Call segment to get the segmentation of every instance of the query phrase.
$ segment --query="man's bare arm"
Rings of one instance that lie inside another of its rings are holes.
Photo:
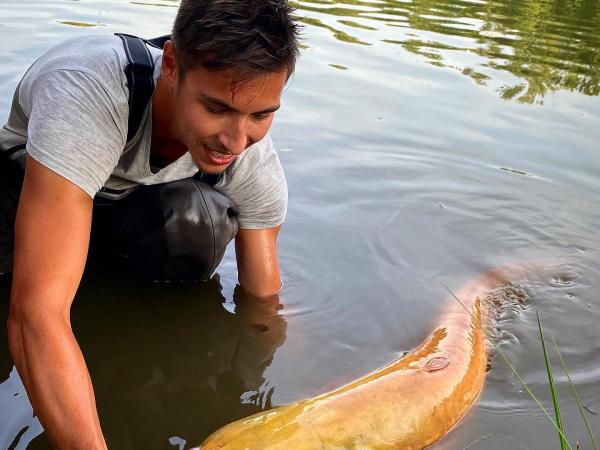
[[[281,226],[273,228],[256,230],[248,229],[240,229],[235,241],[239,283],[250,293],[259,297],[263,297],[275,294],[281,289],[281,281],[277,253],[276,241]]]
[[[70,182],[28,157],[25,178],[18,209],[15,232],[15,252],[9,323],[9,344],[11,353],[35,411],[54,446],[60,449],[107,449],[100,427],[91,380],[83,356],[72,332],[70,321],[70,308],[81,278],[87,255],[91,225],[92,201],[86,193]]]

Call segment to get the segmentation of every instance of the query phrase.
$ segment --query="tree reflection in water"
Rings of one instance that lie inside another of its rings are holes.
[[[600,3],[596,0],[585,0],[574,2],[562,0],[414,0],[410,2],[393,0],[376,1],[358,0],[314,0],[294,2],[305,25],[329,29],[336,39],[349,43],[372,45],[377,41],[399,45],[405,50],[420,56],[433,65],[456,69],[482,86],[496,78],[505,79],[495,71],[507,72],[518,79],[497,87],[500,98],[527,103],[541,102],[547,93],[559,90],[577,91],[585,95],[595,96],[600,94]],[[462,60],[475,61],[475,65],[461,64]],[[395,27],[397,36],[390,36],[390,27]],[[469,57],[455,57],[460,53]]]

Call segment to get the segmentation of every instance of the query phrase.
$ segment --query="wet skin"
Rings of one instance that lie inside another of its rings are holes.
[[[521,269],[504,269],[489,272],[469,282],[454,293],[461,303],[452,297],[441,315],[433,332],[423,343],[407,355],[368,375],[329,393],[257,414],[230,424],[213,433],[201,446],[201,450],[224,449],[230,450],[247,449],[364,449],[423,449],[439,439],[455,426],[477,399],[485,380],[487,354],[483,327],[487,316],[484,312],[483,301],[490,290],[521,273]]]

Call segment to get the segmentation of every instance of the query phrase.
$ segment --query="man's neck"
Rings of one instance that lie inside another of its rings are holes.
[[[169,94],[166,90],[166,86],[159,77],[153,99],[152,106],[152,131],[150,155],[150,160],[151,166],[158,167],[164,167],[173,162],[187,152],[187,148],[181,143],[174,138],[172,117],[173,113],[169,99]]]

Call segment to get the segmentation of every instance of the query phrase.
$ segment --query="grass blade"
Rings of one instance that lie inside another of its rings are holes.
[[[539,312],[536,310],[537,321],[539,330],[548,378],[555,414],[557,427],[563,432],[559,433],[559,437],[561,446],[561,450],[565,450],[567,448],[566,444],[566,440],[564,437],[564,429],[561,416],[557,393],[550,362],[547,350],[543,332],[539,315]]]
[[[442,285],[459,304],[469,315],[472,318],[476,321],[483,331],[487,339],[502,358],[506,365],[507,365],[526,391],[543,413],[558,433],[565,441],[568,449],[572,450],[571,446],[567,440],[561,428],[559,428],[554,420],[549,413],[522,378],[507,356],[489,335],[480,320],[473,315],[471,311],[468,310],[462,302],[443,281],[438,278],[438,280]]]
[[[574,396],[576,400],[580,413],[583,419],[586,426],[587,431],[589,435],[594,448],[594,450],[599,450],[595,437],[592,431],[583,408],[583,406],[574,384],[567,369],[566,365],[554,337],[551,337],[557,354],[563,369],[567,377]]]

